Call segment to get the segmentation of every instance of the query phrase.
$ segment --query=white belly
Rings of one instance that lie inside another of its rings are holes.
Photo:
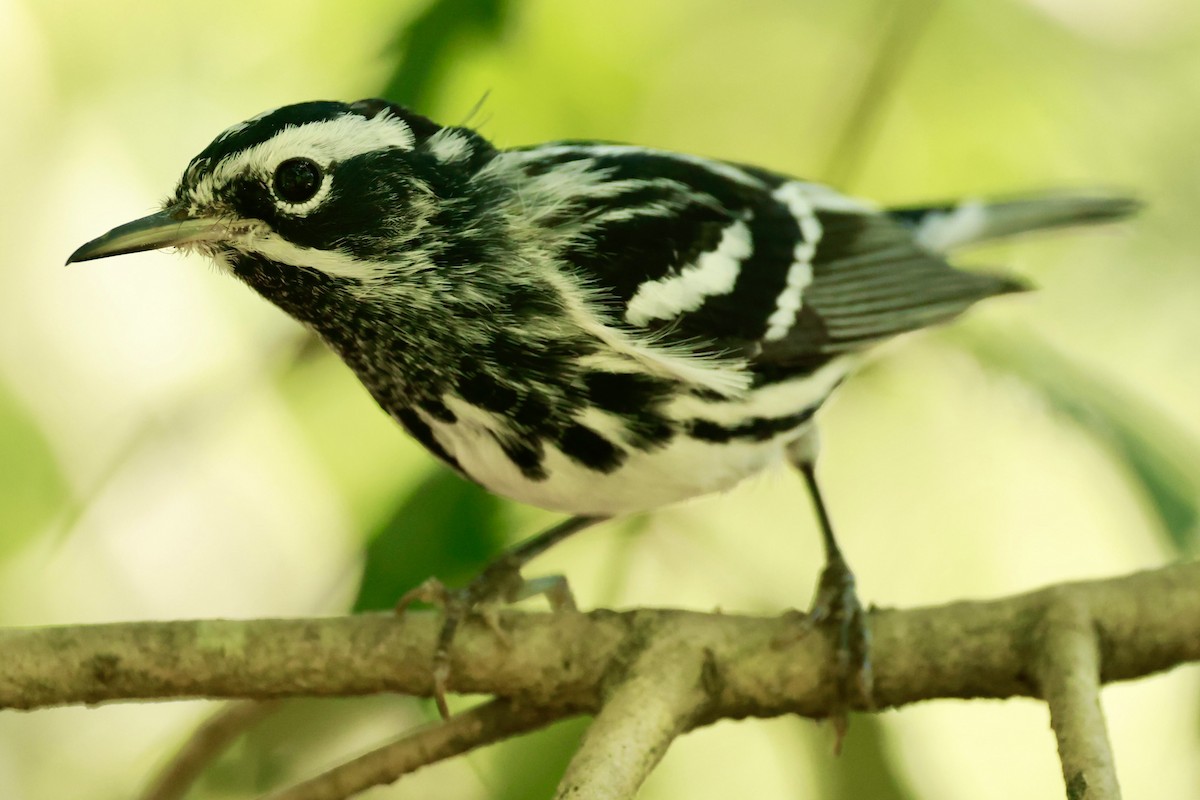
[[[648,510],[705,494],[726,490],[752,475],[783,460],[788,446],[812,431],[811,419],[760,441],[745,435],[720,442],[701,440],[680,432],[664,445],[650,450],[639,449],[623,439],[627,436],[623,421],[593,409],[581,415],[577,421],[625,449],[627,456],[620,466],[608,472],[590,468],[568,457],[551,442],[542,440],[544,480],[527,478],[503,451],[492,432],[503,430],[500,419],[448,395],[442,399],[457,419],[450,424],[422,414],[437,440],[470,477],[494,493],[540,507],[580,515],[614,516]],[[665,409],[671,419],[704,421],[734,427],[753,419],[776,420],[818,407],[846,373],[846,364],[838,360],[810,376],[756,390],[739,399],[702,399],[688,395],[678,397]]]
[[[741,441],[716,444],[678,435],[662,448],[649,451],[631,450],[625,462],[613,472],[599,472],[574,462],[551,444],[544,444],[546,479],[530,480],[517,469],[487,430],[467,425],[433,423],[434,434],[470,477],[492,492],[539,507],[580,515],[616,516],[656,508],[696,496],[726,490],[750,476],[782,460],[786,444],[798,438],[809,426],[769,441]]]

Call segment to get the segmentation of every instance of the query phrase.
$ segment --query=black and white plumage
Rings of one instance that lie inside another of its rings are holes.
[[[756,168],[630,146],[573,142],[499,151],[472,130],[442,126],[381,100],[350,104],[319,102],[283,107],[228,129],[192,161],[163,214],[189,222],[182,238],[163,234],[138,249],[174,245],[201,250],[321,336],[355,371],[382,407],[438,457],[492,491],[537,505],[578,514],[609,516],[652,508],[728,487],[772,463],[811,428],[813,413],[850,368],[850,355],[882,339],[950,319],[980,299],[1022,288],[1013,278],[954,270],[940,256],[947,249],[1016,230],[1123,215],[1130,205],[1119,198],[1081,197],[883,211],[829,189]],[[81,247],[72,260],[107,255],[120,235]],[[297,203],[280,194],[297,168],[301,184]],[[1007,213],[1020,224],[997,224]]]
[[[499,151],[470,128],[443,126],[384,100],[353,103],[315,102],[279,108],[228,129],[192,161],[161,213],[116,229],[75,251],[72,262],[165,246],[199,250],[314,331],[347,362],[383,408],[441,460],[496,493],[576,515],[604,517],[649,509],[732,486],[775,462],[808,459],[814,413],[851,368],[855,354],[883,339],[952,319],[978,300],[1024,288],[1012,277],[955,270],[942,257],[946,250],[1022,230],[1124,217],[1134,206],[1125,198],[1074,195],[884,210],[818,185],[753,167],[631,146],[572,141]]]

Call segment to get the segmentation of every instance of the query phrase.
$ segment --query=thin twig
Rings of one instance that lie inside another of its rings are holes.
[[[207,767],[221,755],[241,734],[278,709],[281,701],[254,702],[244,701],[230,704],[218,711],[196,729],[187,741],[147,787],[138,800],[176,800],[183,797]]]
[[[1093,626],[1090,610],[1081,603],[1079,597],[1065,593],[1060,597],[1050,592],[1045,616],[1034,644],[1036,671],[1043,698],[1049,706],[1052,727],[1055,732],[1068,800],[1120,800],[1113,756],[1100,700],[1101,667],[1097,633]]]
[[[571,709],[522,706],[507,699],[496,699],[449,718],[418,729],[384,746],[337,766],[318,776],[269,795],[265,800],[342,800],[371,787],[388,784],[424,766],[453,757],[517,734],[531,731],[574,713]]]

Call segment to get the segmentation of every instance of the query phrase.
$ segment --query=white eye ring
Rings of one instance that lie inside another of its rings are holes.
[[[305,215],[319,205],[329,193],[330,179],[326,168],[312,158],[302,156],[284,159],[276,167],[269,182],[270,190],[277,203],[288,213],[298,215]]]

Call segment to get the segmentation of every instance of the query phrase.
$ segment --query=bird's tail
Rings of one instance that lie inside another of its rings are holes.
[[[918,242],[933,252],[941,252],[994,239],[1043,229],[1115,221],[1136,213],[1141,204],[1131,197],[1114,194],[1059,192],[1005,199],[965,201],[888,209],[888,214],[907,227],[911,228]]]

